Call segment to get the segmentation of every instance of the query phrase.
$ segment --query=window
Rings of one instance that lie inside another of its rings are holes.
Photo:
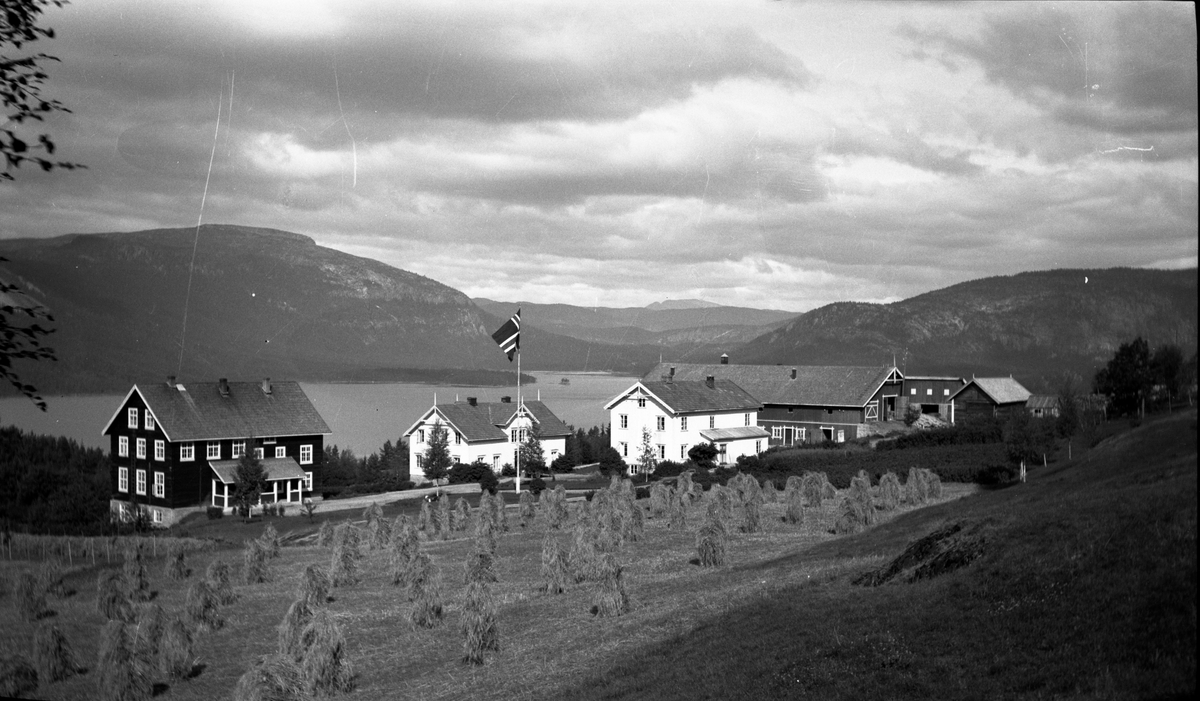
[[[641,408],[645,408],[646,406],[646,399],[643,397],[639,397],[637,401],[638,407]]]
[[[932,388],[928,388],[930,389],[927,389],[927,396],[931,396],[933,395],[933,391]]]
[[[258,460],[263,460],[265,453],[264,448],[260,446],[254,448],[254,458]]]
[[[140,459],[146,459],[146,439],[142,438],[136,438],[136,457]]]
[[[943,391],[943,395],[944,397],[948,397],[950,394],[950,390],[948,389],[944,389]]]
[[[510,431],[510,442],[514,443],[518,443],[518,432],[515,428]]]
[[[313,489],[313,473],[310,471],[306,471],[303,486],[303,490],[311,492]]]
[[[128,492],[129,488],[129,484],[128,467],[118,467],[118,490],[122,492]]]
[[[455,441],[456,445],[460,445],[462,442],[462,434],[456,430],[455,435]]]
[[[657,444],[657,457],[661,460],[665,459],[665,445],[661,444]]]
[[[220,459],[221,451],[219,442],[207,442],[206,457],[208,459]]]
[[[425,429],[419,429],[418,434],[418,443],[425,443]]]
[[[129,440],[127,436],[118,436],[118,455],[122,457],[127,457],[129,453]]]
[[[139,427],[138,418],[138,409],[134,407],[130,407],[127,411],[127,427],[135,429]]]
[[[910,395],[915,396],[916,394],[916,388],[911,388],[910,391]]]
[[[622,429],[628,429],[628,416],[625,414],[620,414],[619,417],[619,427]]]
[[[806,440],[806,428],[796,428],[796,440],[802,442]]]
[[[687,417],[681,417],[680,422],[680,430],[682,431],[686,431],[687,429]]]
[[[278,459],[281,458],[286,458],[286,447],[282,446],[275,446],[274,457]]]
[[[709,428],[711,429],[715,428],[715,415],[710,415],[709,418]]]
[[[783,427],[779,426],[772,426],[771,429],[772,434],[771,438],[775,440],[783,440]]]
[[[236,459],[242,457],[245,453],[246,448],[244,439],[243,441],[234,441],[232,444],[231,458]]]
[[[155,471],[154,473],[153,496],[160,498],[165,498],[165,476],[163,472],[159,471]]]
[[[688,445],[684,444],[680,446],[680,459],[682,460],[686,459],[687,455],[687,451]]]
[[[163,515],[161,509],[151,509],[153,523],[158,524],[162,524],[163,520]]]
[[[136,469],[136,493],[140,495],[146,495],[146,471],[143,469]]]
[[[119,512],[121,520],[124,521],[128,520],[129,516],[129,512],[128,505],[122,503],[119,508]]]
[[[761,440],[756,440],[755,445],[755,452],[756,454],[761,452]]]
[[[622,457],[628,457],[628,444],[622,441],[620,444],[621,453]]]
[[[165,461],[165,442],[162,440],[155,440],[154,445],[154,459],[157,461]]]
[[[660,416],[656,418],[656,430],[661,431],[665,431],[665,417]]]
[[[844,430],[839,429],[837,432],[837,437],[836,442],[841,443],[845,442],[845,434]]]
[[[751,424],[751,414],[748,413],[744,415],[744,426],[750,426]]]
[[[498,454],[493,454],[492,465],[493,470],[500,470],[500,460],[501,456]]]
[[[155,422],[153,416],[148,409],[144,413],[144,429],[153,431],[155,427]]]
[[[417,468],[423,468],[424,456],[420,455],[415,455]]]
[[[180,445],[180,461],[194,461],[194,443],[184,443]]]
[[[313,463],[313,445],[302,445],[300,448],[300,464],[305,465]]]

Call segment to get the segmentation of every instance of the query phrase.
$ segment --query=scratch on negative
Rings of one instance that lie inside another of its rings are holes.
[[[336,65],[334,61],[333,68],[335,83],[335,90],[339,111],[340,118],[351,142],[352,150],[352,188],[356,187],[357,175],[357,162],[356,143],[348,126],[345,116],[340,95],[340,89]]]
[[[1125,151],[1149,152],[1154,150],[1153,144],[1150,147],[1119,146],[1115,148],[1100,151],[1099,154],[1108,154]]]

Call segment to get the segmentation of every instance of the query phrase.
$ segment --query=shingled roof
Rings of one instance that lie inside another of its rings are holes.
[[[762,403],[734,382],[727,380],[715,380],[711,388],[703,379],[699,381],[640,381],[607,403],[604,408],[609,409],[623,399],[640,388],[657,399],[668,409],[676,414],[689,413],[746,410],[757,410],[762,408]]]
[[[885,366],[793,366],[671,363],[659,363],[644,377],[644,381],[656,381],[669,374],[674,367],[674,382],[703,380],[709,376],[734,382],[762,404],[863,407],[896,368]]]
[[[508,425],[518,409],[515,403],[503,402],[477,403],[473,405],[468,402],[436,404],[411,426],[405,435],[411,434],[434,410],[468,441],[505,441],[509,438],[501,427]],[[524,404],[536,423],[543,438],[567,436],[572,431],[542,401],[525,399]]]
[[[1032,394],[1017,381],[1011,377],[990,377],[988,378],[973,378],[953,395],[951,399],[956,397],[972,385],[976,386],[998,405],[1017,403],[1025,403]]]
[[[270,382],[270,393],[265,392],[262,382],[227,382],[228,394],[222,395],[219,382],[169,385],[162,383],[135,385],[121,405],[135,392],[140,395],[156,421],[170,441],[192,441],[237,438],[331,434],[330,429],[296,381]],[[101,434],[106,435],[118,416],[114,414]]]

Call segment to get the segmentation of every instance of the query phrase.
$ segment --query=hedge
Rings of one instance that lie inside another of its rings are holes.
[[[832,484],[839,489],[848,488],[851,479],[860,470],[865,470],[876,484],[880,477],[890,471],[903,475],[913,466],[932,470],[943,482],[992,483],[1003,480],[1009,469],[1004,445],[999,443],[950,445],[925,448],[912,448],[899,451],[801,451],[781,452],[739,460],[739,469],[754,475],[761,480],[770,479],[780,488],[790,475],[802,475],[805,471],[825,472]]]

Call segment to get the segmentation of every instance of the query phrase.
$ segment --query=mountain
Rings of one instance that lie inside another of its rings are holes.
[[[1098,270],[1052,270],[993,277],[966,282],[890,304],[836,303],[810,311],[731,352],[732,362],[750,364],[884,364],[892,361],[911,374],[1013,375],[1032,389],[1050,389],[1062,372],[1077,372],[1085,381],[1110,358],[1120,344],[1140,335],[1153,347],[1166,343],[1178,344],[1189,357],[1197,346],[1197,270],[1157,270],[1117,268]]]
[[[681,307],[630,307],[624,308],[584,307],[562,304],[539,304],[528,302],[499,302],[484,298],[475,298],[474,303],[493,314],[508,317],[518,306],[522,311],[522,322],[558,333],[578,337],[589,337],[601,329],[616,330],[612,335],[612,343],[624,343],[628,338],[626,330],[641,330],[655,333],[711,327],[718,334],[734,328],[750,331],[754,337],[787,320],[796,317],[797,313],[729,306]],[[635,342],[642,342],[659,336],[642,336]]]
[[[309,237],[276,230],[207,224],[198,231],[194,228],[101,234],[74,234],[48,239],[0,240],[0,277],[20,284],[28,295],[54,313],[56,332],[48,339],[60,359],[56,362],[17,363],[20,376],[46,393],[125,390],[133,382],[175,374],[196,379],[273,377],[312,380],[430,378],[429,369],[457,368],[494,371],[505,382],[514,370],[489,336],[503,322],[477,307],[463,293],[430,279],[374,261],[319,246]],[[661,348],[646,346],[614,346],[570,338],[531,328],[523,339],[523,370],[593,369],[638,372],[656,361]]]
[[[679,300],[665,300],[661,302],[654,302],[646,305],[645,309],[656,310],[674,310],[687,309],[710,308],[720,307],[721,305],[703,300],[695,299],[683,299]]]

